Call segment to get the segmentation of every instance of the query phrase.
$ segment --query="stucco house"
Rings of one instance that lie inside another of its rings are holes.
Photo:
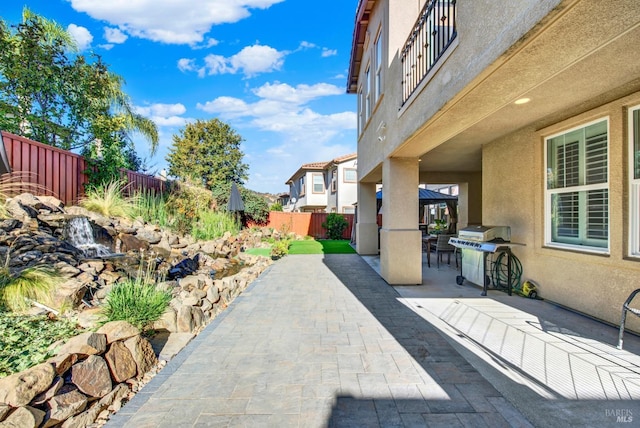
[[[339,157],[327,162],[317,162],[304,164],[289,178],[285,184],[289,185],[289,196],[288,203],[282,206],[284,211],[295,212],[334,212],[348,214],[353,214],[355,209],[354,204],[357,200],[357,154],[353,153]]]
[[[380,253],[381,274],[389,284],[418,284],[422,282],[421,235],[418,229],[416,187],[420,184],[456,183],[459,187],[459,228],[472,224],[511,226],[511,241],[526,244],[513,250],[524,266],[523,278],[536,280],[543,298],[612,323],[619,323],[622,303],[640,284],[640,60],[640,3],[636,0],[603,1],[595,0],[504,0],[482,1],[426,0],[400,3],[388,0],[360,0],[356,12],[347,90],[358,98],[358,186],[357,251],[361,254],[377,254],[376,185],[382,183],[385,190]],[[637,318],[631,328],[640,330]]]

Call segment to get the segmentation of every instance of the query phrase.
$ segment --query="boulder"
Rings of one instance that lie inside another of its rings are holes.
[[[76,307],[83,298],[86,291],[86,285],[85,283],[74,278],[71,278],[56,287],[54,292],[52,295],[52,304],[54,308],[69,307]]]
[[[120,340],[124,340],[129,338],[140,334],[140,330],[126,321],[112,321],[105,324],[97,330],[97,333],[105,334],[107,345]]]
[[[64,379],[58,376],[54,380],[48,390],[40,394],[33,399],[30,404],[36,406],[40,406],[55,396],[60,390],[64,384]]]
[[[136,237],[136,236],[129,234],[120,234],[119,238],[121,242],[120,247],[120,251],[123,252],[131,251],[148,250],[149,248],[149,243]]]
[[[105,334],[90,332],[86,332],[72,338],[59,350],[57,354],[71,354],[92,355],[101,354],[106,351],[106,336]]]
[[[148,372],[152,367],[158,363],[158,361],[150,342],[140,336],[136,336],[126,340],[123,344],[127,347],[136,363],[137,369],[137,375],[141,376]]]
[[[88,402],[87,397],[78,391],[75,387],[71,387],[65,392],[55,396],[48,402],[49,410],[46,415],[47,419],[42,427],[42,428],[46,428],[54,426],[85,410]]]
[[[70,428],[85,427],[94,423],[99,415],[110,406],[119,407],[116,403],[120,403],[128,394],[129,390],[127,386],[123,384],[118,384],[111,392],[90,406],[90,408],[79,414],[66,420],[61,426],[63,428]]]
[[[71,366],[77,362],[78,358],[77,354],[68,354],[70,353],[62,354],[58,353],[58,354],[50,358],[47,362],[53,366],[55,371],[57,375],[61,376],[69,370]]]
[[[17,409],[7,417],[4,421],[0,423],[0,427],[5,428],[13,428],[38,427],[44,419],[45,413],[41,410],[29,406],[25,406]]]
[[[162,234],[154,229],[147,227],[137,230],[135,235],[138,239],[146,242],[149,244],[159,244],[162,238]]]
[[[106,362],[102,357],[95,355],[90,355],[87,359],[73,366],[71,372],[71,380],[73,384],[77,386],[80,391],[89,396],[94,397],[103,397],[111,391],[113,386],[108,367]]]
[[[170,307],[169,307],[157,321],[153,323],[153,328],[157,330],[166,330],[172,333],[178,332],[177,326],[176,315],[176,311]]]
[[[119,383],[123,382],[135,376],[137,372],[137,365],[130,352],[123,342],[119,341],[117,342],[113,342],[104,357],[110,370],[113,380]]]
[[[102,309],[98,307],[82,310],[77,316],[77,321],[78,325],[85,329],[94,329],[104,321],[105,317]]]
[[[193,317],[191,309],[191,306],[187,305],[182,305],[177,312],[176,322],[177,324],[177,328],[178,332],[182,332],[189,333],[194,330],[194,324]]]
[[[0,403],[4,403],[14,407],[20,407],[25,406],[31,402],[33,398],[47,390],[50,386],[55,376],[55,372],[53,366],[48,363],[42,363],[31,368],[8,376],[0,379]]]

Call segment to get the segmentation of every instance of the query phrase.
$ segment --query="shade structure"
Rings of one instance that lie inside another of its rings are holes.
[[[447,201],[457,201],[459,197],[445,194],[439,192],[421,188],[418,188],[418,197],[421,204],[426,204],[443,203]],[[381,200],[382,198],[382,190],[379,190],[376,194],[376,199]]]
[[[241,195],[235,182],[232,183],[230,194],[227,206],[227,210],[231,212],[241,212],[245,210],[243,201]]]

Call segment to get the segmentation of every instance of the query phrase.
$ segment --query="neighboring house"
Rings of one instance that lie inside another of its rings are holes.
[[[487,2],[447,0],[408,2],[384,0],[360,0],[356,14],[347,90],[358,97],[358,188],[357,251],[361,254],[376,254],[378,247],[375,201],[376,185],[382,183],[385,189],[380,240],[381,275],[391,284],[417,284],[422,282],[421,237],[418,227],[416,188],[419,184],[457,183],[459,191],[459,224],[510,225],[512,241],[526,244],[513,250],[524,266],[523,279],[534,279],[540,286],[540,296],[611,323],[619,323],[622,303],[640,284],[640,67],[640,12],[638,0],[607,2],[596,0],[498,0]],[[637,318],[631,328],[640,330]]]
[[[293,174],[286,183],[290,187],[288,204],[282,206],[284,211],[305,212],[333,212],[354,214],[355,208],[353,204],[357,201],[357,157],[355,153],[336,158],[328,162],[319,162],[304,164]]]

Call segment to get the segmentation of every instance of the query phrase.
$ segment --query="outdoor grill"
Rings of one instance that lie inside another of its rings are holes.
[[[511,243],[511,232],[509,226],[470,226],[460,230],[458,236],[450,238],[449,243],[461,250],[460,274],[456,278],[456,283],[461,286],[465,279],[483,287],[482,296],[487,296],[487,287],[491,282],[491,278],[487,273],[487,263],[488,255],[499,252],[504,252],[507,256],[507,284],[508,294],[511,295],[510,281],[512,274],[511,269],[512,259],[511,247],[524,244]],[[501,286],[498,282],[495,286]]]

